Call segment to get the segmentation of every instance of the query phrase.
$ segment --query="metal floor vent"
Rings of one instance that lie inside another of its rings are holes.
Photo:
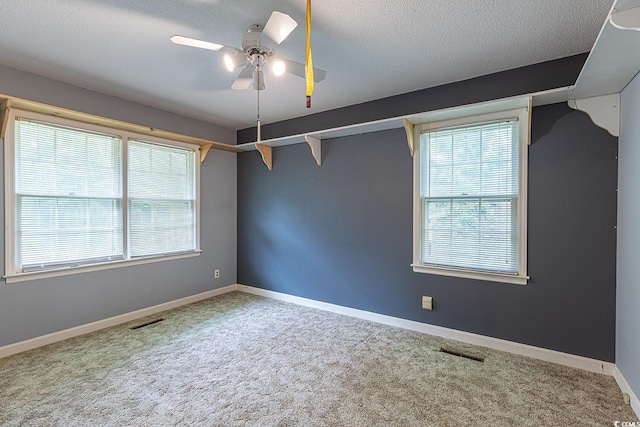
[[[439,351],[442,352],[460,357],[466,358],[472,360],[480,362],[484,362],[484,358],[471,355],[453,350],[448,349],[441,347]]]
[[[164,318],[160,318],[160,319],[153,320],[136,326],[129,328],[132,330],[134,330],[142,328],[153,324],[158,323],[165,320]]]

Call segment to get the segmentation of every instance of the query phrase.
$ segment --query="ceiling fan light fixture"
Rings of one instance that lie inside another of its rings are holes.
[[[286,66],[285,62],[279,59],[276,59],[273,64],[272,69],[274,75],[278,76],[282,76],[286,70]]]

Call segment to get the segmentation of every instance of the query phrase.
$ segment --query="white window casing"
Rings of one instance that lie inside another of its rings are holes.
[[[527,283],[527,179],[530,106],[500,111],[486,112],[486,108],[478,115],[468,115],[468,109],[464,117],[456,118],[450,114],[446,119],[415,125],[414,179],[413,270],[417,272],[523,285]],[[509,155],[510,148],[506,138],[517,133],[517,138],[512,145],[514,151]],[[498,109],[502,106],[496,103]]]
[[[5,278],[8,283],[194,256],[200,253],[199,231],[200,219],[199,146],[17,109],[11,109],[7,122],[5,142]],[[131,147],[146,149],[147,158],[131,165]],[[138,250],[134,254],[131,250],[132,231]],[[137,222],[132,229],[132,209],[136,214]],[[137,183],[133,197],[131,183]]]

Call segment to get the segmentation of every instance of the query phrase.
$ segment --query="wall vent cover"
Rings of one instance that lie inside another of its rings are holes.
[[[165,320],[166,319],[161,318],[159,319],[154,320],[129,328],[132,330],[136,330],[153,324],[158,323]]]
[[[445,353],[464,358],[480,362],[484,362],[484,358],[457,351],[440,347],[439,351]]]

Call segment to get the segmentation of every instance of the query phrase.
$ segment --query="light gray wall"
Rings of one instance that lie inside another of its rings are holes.
[[[632,82],[622,91],[621,110],[621,128],[619,141],[618,208],[617,268],[616,335],[616,365],[623,374],[636,395],[640,397],[640,282],[639,273],[640,247],[640,169],[640,97],[640,76],[636,76]]]
[[[236,154],[211,150],[201,168],[201,245],[203,253],[198,257],[142,265],[11,284],[0,282],[0,346],[6,345],[173,300],[236,283],[236,220],[237,214],[236,191]],[[0,66],[0,93],[161,129],[228,143],[235,143],[235,132],[214,125],[73,86],[31,74]],[[0,185],[4,190],[4,162],[0,162]],[[4,272],[4,243],[0,247],[0,264]],[[214,279],[214,269],[221,269],[221,279]],[[0,221],[4,224],[4,202],[0,214]]]

